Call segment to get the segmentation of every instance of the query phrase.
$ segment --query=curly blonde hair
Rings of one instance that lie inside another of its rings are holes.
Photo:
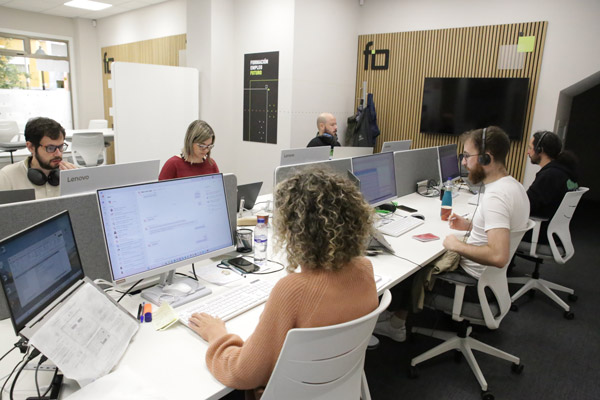
[[[368,237],[372,228],[373,209],[364,199],[358,188],[347,179],[329,171],[310,169],[296,174],[278,185],[275,192],[275,200],[276,208],[274,221],[276,250],[285,247],[288,261],[288,271],[293,271],[299,266],[305,269],[339,270],[353,258],[364,254]]]

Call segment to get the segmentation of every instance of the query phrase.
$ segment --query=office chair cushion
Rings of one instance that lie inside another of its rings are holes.
[[[434,284],[434,291],[426,293],[424,305],[429,308],[439,310],[447,313],[452,314],[454,298],[454,293],[436,293],[436,288]],[[467,274],[460,271],[454,271],[438,275],[437,280],[443,280],[455,284],[462,284],[467,286],[467,291],[472,290],[477,286],[478,280]],[[479,302],[471,302],[464,300],[461,315],[466,319],[470,320],[474,323],[479,324],[483,324],[484,317]],[[485,292],[489,302],[491,311],[494,316],[497,316],[501,313],[499,307],[491,290],[488,287]]]
[[[538,244],[536,248],[536,253],[540,258],[549,259],[553,259],[552,251],[549,245],[545,244]],[[531,244],[530,242],[526,242],[522,241],[518,246],[517,253],[529,255]],[[558,245],[558,249],[561,256],[565,256],[565,250],[562,245]]]

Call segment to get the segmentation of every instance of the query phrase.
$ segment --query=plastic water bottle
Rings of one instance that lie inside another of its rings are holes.
[[[444,184],[444,193],[442,197],[441,214],[441,218],[444,222],[448,220],[452,212],[452,195],[453,185],[450,177]]]
[[[257,224],[254,230],[254,263],[260,266],[265,265],[267,261],[267,255],[268,227],[264,217],[258,216],[257,219]]]

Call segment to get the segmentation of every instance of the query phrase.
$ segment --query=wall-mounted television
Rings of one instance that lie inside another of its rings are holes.
[[[524,125],[528,98],[529,78],[425,78],[423,92],[422,113],[420,127],[420,133],[433,133],[459,135],[469,130],[495,125],[501,127],[512,140],[520,140],[523,136]]]

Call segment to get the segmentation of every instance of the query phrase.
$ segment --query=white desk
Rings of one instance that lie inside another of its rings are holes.
[[[169,399],[177,400],[186,398],[205,399],[218,399],[232,390],[218,382],[210,373],[205,364],[205,356],[208,345],[203,340],[188,328],[178,324],[162,332],[153,331],[153,324],[144,323],[116,368],[127,366],[133,371],[138,371],[143,380],[158,393]],[[370,257],[376,274],[387,277],[391,280],[380,288],[380,292],[393,286],[436,257],[443,251],[443,238],[448,234],[455,232],[448,228],[448,223],[440,220],[440,198],[425,198],[415,193],[398,199],[399,203],[415,208],[426,217],[424,224],[397,238],[386,237],[401,258],[387,254]],[[231,320],[226,323],[228,331],[235,333],[246,339],[254,330],[264,306],[259,306]],[[14,334],[9,319],[0,322],[0,338],[4,346],[0,351],[5,352],[17,339]],[[19,391],[18,399],[33,395],[35,391],[32,371],[27,371],[20,378],[17,388],[28,388],[27,392]],[[464,194],[454,199],[454,212],[461,214],[473,211],[474,207],[466,203],[470,195]],[[20,358],[20,354],[13,353],[0,363],[0,376],[7,374]],[[141,298],[137,295],[122,300],[122,303],[134,316]],[[440,236],[440,240],[425,243],[412,239],[413,235],[429,232]],[[74,381],[64,380],[62,398],[78,389],[78,385]],[[285,275],[285,270],[278,273],[260,276],[260,278],[276,281]],[[206,284],[217,294],[227,288]],[[40,373],[41,383],[48,381],[51,373]],[[404,211],[396,211],[402,215]],[[273,246],[270,240],[269,247]]]

